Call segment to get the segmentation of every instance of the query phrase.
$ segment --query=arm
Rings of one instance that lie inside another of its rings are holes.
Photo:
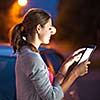
[[[78,76],[75,72],[71,72],[65,79],[62,83],[61,86],[64,93],[67,91],[72,84],[78,77]]]
[[[60,86],[58,81],[55,79],[53,83],[53,87],[51,84],[49,78],[47,67],[43,61],[40,57],[41,56],[34,56],[36,55],[32,56],[32,54],[30,55],[31,57],[30,61],[28,58],[28,62],[32,65],[29,66],[28,64],[27,68],[26,68],[26,64],[24,65],[25,67],[23,70],[22,68],[23,71],[27,76],[32,83],[32,84],[36,91],[35,91],[38,96],[43,100],[61,100],[64,96],[61,86]]]
[[[65,60],[60,69],[56,75],[56,77],[57,77],[60,84],[62,83],[67,72],[69,68],[73,63],[78,61],[80,58],[82,54],[83,53],[79,53],[84,50],[85,50],[85,48],[81,48],[81,49],[76,50],[70,57]]]
[[[44,100],[61,100],[62,99],[64,95],[61,87],[59,84],[59,82],[55,79],[53,83],[53,86],[51,85],[48,75],[46,68],[48,66],[43,65],[38,63],[36,66],[38,68],[34,71],[36,72],[31,71],[33,72],[30,77],[34,87],[35,87],[35,88],[37,92],[37,95],[38,93],[40,97]]]
[[[65,76],[68,72],[69,67],[76,61],[80,59],[81,55],[81,52],[80,54],[70,57],[70,58],[65,60],[60,69],[56,75],[56,77],[57,77],[60,84],[62,84],[63,80],[64,80]]]
[[[88,61],[86,61],[76,66],[66,78],[65,76],[65,78],[61,85],[63,92],[65,93],[75,80],[80,76],[82,76],[86,74],[87,72],[88,74],[88,66],[87,65],[91,63]]]

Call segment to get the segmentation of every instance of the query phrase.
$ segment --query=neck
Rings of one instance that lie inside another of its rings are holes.
[[[30,37],[29,41],[28,39],[29,43],[30,43],[36,47],[36,49],[38,49],[41,43],[36,33],[34,39]]]
[[[36,47],[36,49],[38,49],[40,45],[41,44],[35,41],[30,43]]]

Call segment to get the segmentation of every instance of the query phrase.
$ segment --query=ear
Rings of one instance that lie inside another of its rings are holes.
[[[37,33],[40,34],[41,30],[41,25],[39,23],[36,28]]]

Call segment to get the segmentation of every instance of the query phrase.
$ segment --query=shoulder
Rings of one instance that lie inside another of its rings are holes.
[[[32,71],[32,73],[36,73],[37,71],[42,70],[45,66],[46,68],[46,66],[39,53],[31,51],[29,48],[23,48],[21,51],[21,52],[18,57],[18,61],[20,62],[20,65],[23,65],[19,67],[23,70],[23,72],[27,74],[27,77]]]
[[[35,52],[34,52],[30,49],[27,47],[23,47],[21,51],[21,54],[20,55],[23,61],[26,61],[31,64],[32,63],[43,63],[43,61],[39,53]]]

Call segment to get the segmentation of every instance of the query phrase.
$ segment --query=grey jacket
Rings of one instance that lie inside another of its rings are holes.
[[[64,95],[62,90],[59,84],[55,79],[54,84],[53,86],[52,86],[49,80],[48,71],[46,64],[45,64],[40,55],[41,54],[32,51],[26,46],[25,46],[21,49],[21,53],[19,53],[17,58],[15,70],[16,74],[16,86],[17,100],[60,100],[62,99]]]

